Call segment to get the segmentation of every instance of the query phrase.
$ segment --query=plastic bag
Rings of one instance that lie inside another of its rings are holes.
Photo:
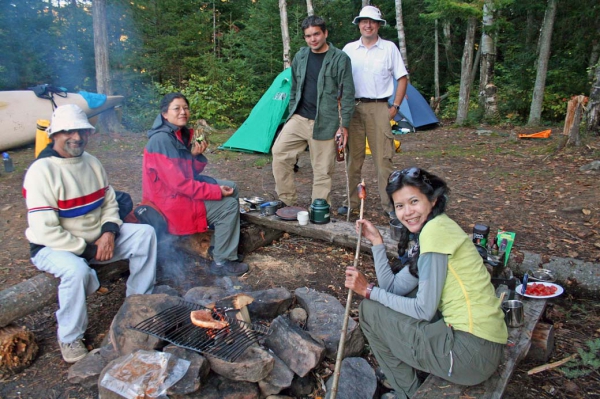
[[[189,368],[190,362],[176,357],[168,353],[153,351],[140,350],[132,354],[128,355],[111,367],[105,374],[101,382],[101,386],[114,392],[128,399],[167,398],[166,393],[167,389],[172,386],[183,377]]]

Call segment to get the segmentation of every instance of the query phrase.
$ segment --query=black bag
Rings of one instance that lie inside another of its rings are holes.
[[[39,85],[38,86],[30,87],[27,89],[34,91],[37,97],[50,100],[55,108],[58,107],[54,101],[53,96],[56,95],[63,98],[67,98],[67,89],[63,87],[58,87],[47,84]]]
[[[162,214],[153,207],[147,204],[143,204],[136,207],[133,212],[139,223],[151,225],[155,230],[156,234],[159,239],[165,234],[167,233],[168,226],[166,220]]]
[[[133,210],[133,204],[131,196],[125,192],[115,190],[116,198],[119,208],[119,218],[124,221],[126,216]]]

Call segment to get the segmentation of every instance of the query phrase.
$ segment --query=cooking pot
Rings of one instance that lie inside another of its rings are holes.
[[[266,216],[270,216],[275,215],[278,209],[282,207],[282,202],[280,201],[272,201],[270,202],[266,202],[260,205],[260,214]]]
[[[311,205],[309,209],[309,218],[312,223],[319,224],[325,224],[330,222],[330,206],[325,199],[315,199]]]

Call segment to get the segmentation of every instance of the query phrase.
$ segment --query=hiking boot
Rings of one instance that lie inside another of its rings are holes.
[[[68,363],[74,363],[82,359],[88,354],[88,350],[81,340],[77,340],[69,344],[58,341],[61,352],[64,361]]]
[[[338,215],[346,216],[348,213],[348,207],[346,206],[340,206],[337,211]],[[356,209],[351,209],[350,211],[352,215],[359,215],[359,211]]]
[[[221,276],[240,276],[246,273],[249,269],[248,265],[244,263],[236,261],[231,261],[227,260],[218,262],[213,260],[210,265],[210,273],[214,275]]]

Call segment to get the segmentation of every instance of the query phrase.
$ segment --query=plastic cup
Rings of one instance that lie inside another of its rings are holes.
[[[297,215],[297,219],[299,223],[299,224],[303,226],[308,225],[309,219],[309,213],[306,211],[299,211]]]

